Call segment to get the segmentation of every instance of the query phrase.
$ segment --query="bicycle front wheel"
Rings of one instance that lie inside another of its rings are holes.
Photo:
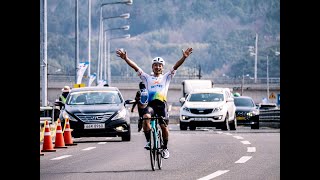
[[[163,139],[162,134],[160,129],[158,129],[157,132],[158,132],[157,135],[157,150],[156,155],[158,168],[161,170],[162,166],[162,151]]]
[[[150,157],[151,167],[153,171],[155,171],[156,161],[156,138],[154,129],[151,129],[150,136]]]

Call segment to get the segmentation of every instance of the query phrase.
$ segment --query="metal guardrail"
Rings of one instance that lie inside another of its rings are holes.
[[[254,79],[246,78],[242,79],[242,77],[233,77],[235,78],[227,77],[213,77],[210,75],[206,75],[201,77],[201,79],[206,79],[211,80],[216,84],[241,84],[243,79],[244,82],[242,83],[247,84],[266,84],[268,79],[269,81],[269,85],[280,85],[280,78],[257,78],[257,82],[254,81]],[[48,82],[62,82],[66,84],[74,84],[74,76],[60,75],[52,75],[48,76]],[[140,80],[138,76],[134,75],[135,76],[112,76],[111,79],[112,82],[123,83],[139,82]],[[192,76],[185,76],[177,75],[172,79],[171,83],[174,83],[181,84],[182,81],[186,79],[198,79],[198,77]],[[85,81],[89,78],[85,77],[84,76],[83,81]],[[42,79],[41,75],[39,79]]]
[[[49,121],[48,122],[50,125],[53,121],[54,117],[54,109],[56,109],[51,106],[46,106],[48,107],[40,107],[40,125],[43,125],[45,121]]]
[[[280,123],[280,109],[277,109],[273,110],[260,110],[260,114],[259,118],[260,122],[276,122]]]

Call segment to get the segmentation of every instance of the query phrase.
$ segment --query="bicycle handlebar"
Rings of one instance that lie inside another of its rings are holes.
[[[151,118],[146,118],[140,117],[141,120],[146,120],[150,119],[153,120],[157,119],[163,122],[166,127],[167,125],[168,124],[164,121],[165,119],[165,118],[161,116],[160,117],[156,116],[152,116]]]

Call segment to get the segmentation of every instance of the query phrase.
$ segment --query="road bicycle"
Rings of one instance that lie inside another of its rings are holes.
[[[162,117],[154,116],[155,117],[151,117],[150,123],[151,127],[150,136],[150,147],[149,151],[150,153],[150,157],[151,167],[154,172],[156,168],[156,163],[157,165],[159,170],[161,170],[162,166],[162,161],[163,159],[162,154],[163,140],[161,128],[158,122],[159,122],[159,120],[164,122],[164,125],[167,126],[167,125]],[[145,120],[147,118],[142,118],[142,120]]]

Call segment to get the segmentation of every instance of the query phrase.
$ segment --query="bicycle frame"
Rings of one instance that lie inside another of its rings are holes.
[[[151,117],[150,123],[151,127],[150,138],[150,157],[152,170],[155,171],[155,161],[157,161],[158,168],[161,170],[162,166],[162,154],[161,156],[162,150],[163,141],[162,136],[162,131],[159,124],[158,123],[158,119],[160,119],[160,118],[156,116],[157,117]]]

